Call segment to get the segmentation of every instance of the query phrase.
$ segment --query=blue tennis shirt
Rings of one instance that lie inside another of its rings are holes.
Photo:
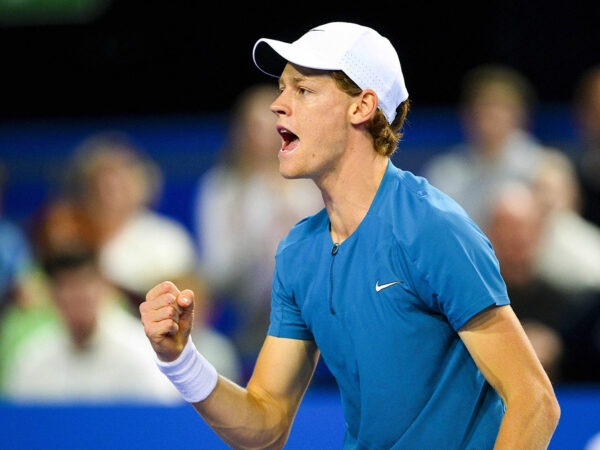
[[[492,449],[504,412],[503,402],[481,374],[456,331],[476,314],[493,305],[509,305],[506,289],[490,242],[459,205],[424,179],[395,167],[391,161],[367,215],[353,234],[338,246],[333,244],[329,231],[329,218],[324,210],[299,222],[279,245],[273,282],[271,321],[268,333],[274,336],[315,341],[328,367],[338,382],[347,426],[344,449]]]

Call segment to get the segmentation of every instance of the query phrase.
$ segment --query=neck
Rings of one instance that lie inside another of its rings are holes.
[[[369,163],[351,167],[346,167],[338,171],[335,177],[328,182],[326,187],[321,189],[323,198],[330,220],[330,232],[333,241],[340,243],[349,237],[360,224],[366,215],[376,194],[386,170],[389,158],[376,154]]]

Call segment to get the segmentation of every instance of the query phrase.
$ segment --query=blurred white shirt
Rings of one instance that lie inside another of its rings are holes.
[[[109,304],[103,312],[95,333],[85,349],[75,347],[61,323],[52,323],[37,330],[24,341],[17,350],[15,358],[7,368],[3,390],[6,398],[15,402],[56,404],[79,403],[145,403],[174,405],[185,403],[178,392],[156,366],[150,344],[145,336],[141,322],[116,304]]]

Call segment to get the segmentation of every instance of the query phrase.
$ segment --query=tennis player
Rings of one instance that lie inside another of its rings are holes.
[[[559,419],[560,409],[551,384],[510,305],[498,264],[488,239],[457,204],[425,180],[395,166],[390,159],[397,147],[410,104],[399,59],[390,41],[371,28],[355,24],[335,22],[316,27],[291,44],[265,38],[257,40],[252,54],[259,70],[278,78],[280,94],[271,106],[282,141],[279,157],[281,174],[287,178],[311,178],[321,191],[325,209],[295,225],[278,246],[272,290],[270,327],[247,387],[239,386],[222,377],[196,349],[190,338],[194,300],[194,293],[166,281],[151,289],[140,309],[146,333],[156,353],[156,363],[214,431],[232,448],[282,449],[321,355],[339,384],[346,424],[345,449],[546,449]],[[177,438],[193,439],[193,434],[179,431]]]

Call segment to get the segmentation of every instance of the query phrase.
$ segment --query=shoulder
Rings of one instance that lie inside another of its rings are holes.
[[[0,251],[5,250],[9,253],[20,252],[30,253],[30,244],[27,235],[23,229],[13,222],[5,219],[0,219]]]
[[[115,247],[120,247],[126,244],[133,245],[137,242],[140,249],[144,247],[156,249],[169,247],[172,252],[175,248],[181,253],[186,254],[193,248],[194,240],[192,233],[179,221],[165,214],[150,209],[146,209],[133,216],[118,234],[113,237],[106,246],[108,248]],[[160,236],[160,239],[156,240],[156,236]]]
[[[48,365],[54,363],[57,356],[62,356],[64,352],[69,346],[69,340],[62,326],[55,322],[50,322],[41,325],[16,345],[10,358],[5,375],[7,380],[14,380],[26,378],[32,373],[48,368]]]
[[[289,247],[296,245],[314,237],[316,233],[321,232],[328,227],[329,219],[326,211],[323,207],[320,211],[310,216],[304,218],[299,221],[292,227],[287,235],[280,242],[277,253],[279,253]]]
[[[214,195],[224,189],[228,191],[237,186],[240,178],[234,169],[228,166],[222,164],[218,164],[211,167],[204,172],[198,179],[196,183],[196,195],[201,196]]]
[[[412,262],[420,261],[424,271],[436,261],[464,258],[466,252],[479,249],[488,254],[491,250],[491,244],[482,231],[456,201],[432,185],[424,178],[399,169],[391,169],[386,176],[386,180],[381,193],[377,195],[369,215],[376,216],[377,226],[392,234],[396,242]]]
[[[412,224],[417,230],[438,229],[439,225],[456,226],[462,226],[471,221],[464,209],[453,199],[433,185],[424,177],[416,175],[411,172],[402,170],[392,166],[388,171],[382,184],[381,193],[374,203],[374,212],[386,216],[393,221],[394,226],[405,230]]]

